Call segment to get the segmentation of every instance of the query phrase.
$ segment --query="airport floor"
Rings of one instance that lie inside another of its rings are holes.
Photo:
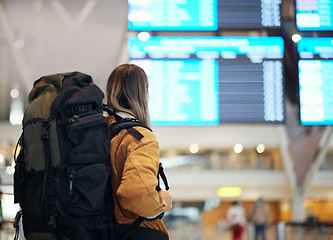
[[[232,238],[230,232],[224,229],[219,228],[215,226],[202,228],[199,226],[192,225],[188,225],[186,226],[182,226],[181,228],[169,229],[170,239],[171,240],[232,240]],[[275,240],[275,232],[273,229],[269,229],[268,233],[267,234],[267,240]],[[244,230],[243,236],[242,240],[253,240],[248,230]]]
[[[170,236],[170,240],[232,240],[231,233],[227,230],[216,227],[208,227],[202,228],[193,225],[189,225],[174,229],[169,229]],[[273,226],[268,229],[267,236],[267,240],[333,240],[333,230],[331,229],[322,235],[319,229],[306,229],[308,230],[300,229],[292,229],[288,228],[281,234],[277,234],[276,226]],[[254,240],[254,234],[252,229],[249,226],[245,229],[242,240]]]
[[[170,236],[170,240],[232,240],[230,232],[222,228],[216,226],[208,227],[203,228],[197,225],[193,224],[189,224],[183,226],[169,229]],[[295,229],[286,229],[286,235],[277,235],[275,227],[270,227],[267,233],[267,240],[333,240],[333,230],[327,231],[324,235],[320,233],[320,231],[307,230],[303,231],[295,231]],[[0,240],[13,240],[14,238],[15,232],[11,224],[6,224],[0,231]],[[247,228],[244,232],[242,240],[254,240],[251,232],[251,228],[247,227]]]

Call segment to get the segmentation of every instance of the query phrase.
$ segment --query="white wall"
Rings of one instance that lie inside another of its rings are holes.
[[[14,125],[9,124],[9,122],[0,122],[0,143],[6,142],[12,144],[16,144],[16,143],[19,138],[21,134],[22,128],[23,127],[18,125],[12,126]]]
[[[240,124],[226,125],[200,127],[181,126],[177,127],[153,127],[153,130],[158,138],[161,149],[176,148],[182,148],[187,149],[193,143],[199,144],[200,148],[233,148],[235,144],[240,143],[245,147],[255,147],[261,143],[268,147],[280,147],[280,142],[277,128],[281,125],[275,124],[268,124],[264,125],[256,124],[246,124],[248,125]]]

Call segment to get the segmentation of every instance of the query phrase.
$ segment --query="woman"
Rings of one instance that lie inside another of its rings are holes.
[[[149,220],[144,220],[140,226],[168,233],[166,227],[160,219],[154,219],[162,213],[169,211],[172,207],[171,195],[166,191],[157,191],[156,187],[158,183],[157,175],[159,167],[159,146],[155,135],[150,131],[143,127],[133,127],[137,130],[144,136],[140,141],[136,140],[128,131],[124,130],[120,131],[111,141],[111,151],[112,183],[114,200],[115,216],[117,223],[130,225],[140,216],[144,217]],[[148,110],[148,79],[143,69],[133,64],[122,64],[113,70],[108,79],[106,90],[107,104],[115,113],[123,118],[133,118],[150,127],[150,120]],[[114,117],[108,116],[108,121],[110,125],[116,121]]]
[[[241,240],[246,222],[244,214],[244,211],[242,206],[239,202],[235,201],[234,201],[227,211],[227,222],[230,229],[232,233],[232,239],[235,240]]]

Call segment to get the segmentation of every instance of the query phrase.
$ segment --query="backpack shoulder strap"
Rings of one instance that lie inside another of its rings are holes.
[[[125,119],[116,114],[111,109],[107,112],[110,114],[121,119],[110,125],[110,129],[111,139],[115,136],[123,129],[127,129],[127,131],[139,141],[143,138],[143,135],[137,130],[132,127],[137,126],[143,127],[151,131],[152,133],[152,131],[149,127],[134,119],[125,118]],[[160,162],[157,176],[158,180],[158,185],[156,188],[157,192],[161,190],[160,183],[160,176],[164,182],[165,188],[168,192],[169,188],[169,187],[166,175],[165,175],[163,167],[161,162]]]
[[[131,119],[123,119],[121,120],[116,122],[110,125],[111,140],[114,136],[115,136],[123,129],[125,129],[139,141],[143,138],[143,135],[137,130],[132,127],[138,126],[143,127],[151,131],[152,131],[150,128],[138,121]]]
[[[111,139],[115,136],[123,129],[125,129],[133,136],[139,141],[143,138],[143,136],[140,132],[133,128],[134,126],[138,126],[143,127],[147,129],[152,132],[154,132],[150,128],[139,121],[135,119],[129,118],[123,118],[115,113],[114,110],[109,107],[105,105],[103,105],[103,110],[105,111],[111,116],[115,117],[116,121],[117,122],[110,124],[110,129]]]

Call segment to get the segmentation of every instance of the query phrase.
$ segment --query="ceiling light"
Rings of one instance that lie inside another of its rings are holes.
[[[300,34],[293,34],[292,37],[292,41],[296,43],[302,39],[300,38],[302,38]]]
[[[237,153],[241,153],[243,150],[243,148],[242,144],[236,144],[234,147],[234,152]]]
[[[14,88],[13,88],[10,93],[10,96],[14,99],[18,97],[19,96],[19,92],[18,89]]]
[[[149,40],[150,36],[151,35],[147,32],[140,32],[138,35],[138,39],[141,41],[145,41]]]
[[[189,150],[192,154],[193,154],[197,153],[199,150],[199,145],[195,143],[194,143],[190,145]]]
[[[239,197],[242,193],[242,188],[240,187],[219,187],[217,191],[217,195],[220,197]]]
[[[17,49],[22,49],[24,47],[25,43],[23,40],[16,40],[14,43],[14,48]]]
[[[265,146],[262,144],[258,144],[258,147],[257,145],[256,150],[259,154],[264,152],[265,150]]]

